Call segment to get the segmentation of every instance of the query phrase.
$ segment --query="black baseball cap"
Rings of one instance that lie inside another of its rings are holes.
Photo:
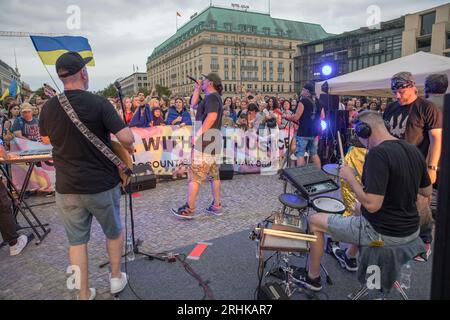
[[[56,72],[60,78],[65,78],[76,74],[87,64],[94,58],[90,57],[83,58],[79,53],[75,52],[67,52],[62,55],[57,59],[56,64]]]
[[[222,84],[222,81],[219,75],[215,73],[211,73],[207,75],[202,74],[203,77],[208,80],[212,82],[216,86],[218,86]]]
[[[315,87],[314,84],[309,82],[310,83],[306,83],[304,86],[304,89],[308,90],[312,95],[315,91]]]

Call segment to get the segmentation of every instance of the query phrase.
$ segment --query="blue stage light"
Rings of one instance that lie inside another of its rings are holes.
[[[328,125],[326,121],[322,120],[321,121],[321,125],[322,131],[328,130],[327,129]]]
[[[333,71],[333,70],[332,66],[327,64],[322,67],[322,75],[327,76],[331,75]]]

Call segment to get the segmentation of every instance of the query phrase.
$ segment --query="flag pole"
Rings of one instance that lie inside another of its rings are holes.
[[[53,82],[53,83],[56,87],[59,93],[61,93],[61,91],[58,86],[56,82],[51,74],[48,69],[46,65],[43,62],[44,67],[46,70],[48,74]]]

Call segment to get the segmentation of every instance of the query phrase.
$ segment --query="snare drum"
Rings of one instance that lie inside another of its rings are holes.
[[[334,214],[342,215],[346,211],[346,207],[344,203],[341,201],[337,199],[330,197],[319,197],[312,200],[312,206],[315,211],[323,213]]]

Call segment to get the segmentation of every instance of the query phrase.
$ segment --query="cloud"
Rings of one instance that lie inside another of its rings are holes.
[[[209,4],[209,0],[192,0],[188,2],[180,0],[153,1],[143,0],[63,0],[59,1],[49,0],[1,0],[0,5],[0,21],[2,21],[2,30],[44,33],[58,33],[82,35],[88,38],[93,49],[97,66],[91,69],[91,89],[96,90],[102,89],[119,77],[123,77],[132,73],[133,65],[138,65],[140,70],[145,71],[147,58],[154,48],[175,33],[175,13],[180,11],[179,25],[185,24],[193,13],[203,11]],[[344,0],[305,1],[295,0],[272,0],[271,13],[273,17],[289,19],[321,24],[328,33],[339,33],[365,26],[368,15],[366,11],[369,5],[378,5],[381,9],[381,21],[389,20],[410,12],[414,12],[445,3],[445,1],[433,0],[423,1],[399,0],[393,5],[391,0],[366,1]],[[0,59],[14,67],[14,49],[16,50],[19,68],[23,79],[35,89],[43,83],[49,81],[49,76],[39,60],[30,40],[26,38],[0,38]],[[69,16],[66,12],[69,5],[77,5],[81,10],[81,30],[68,30],[66,22]],[[267,12],[267,1],[255,0],[245,0],[251,10]],[[214,0],[214,4],[232,8],[228,0]],[[53,73],[54,66],[47,68]]]

